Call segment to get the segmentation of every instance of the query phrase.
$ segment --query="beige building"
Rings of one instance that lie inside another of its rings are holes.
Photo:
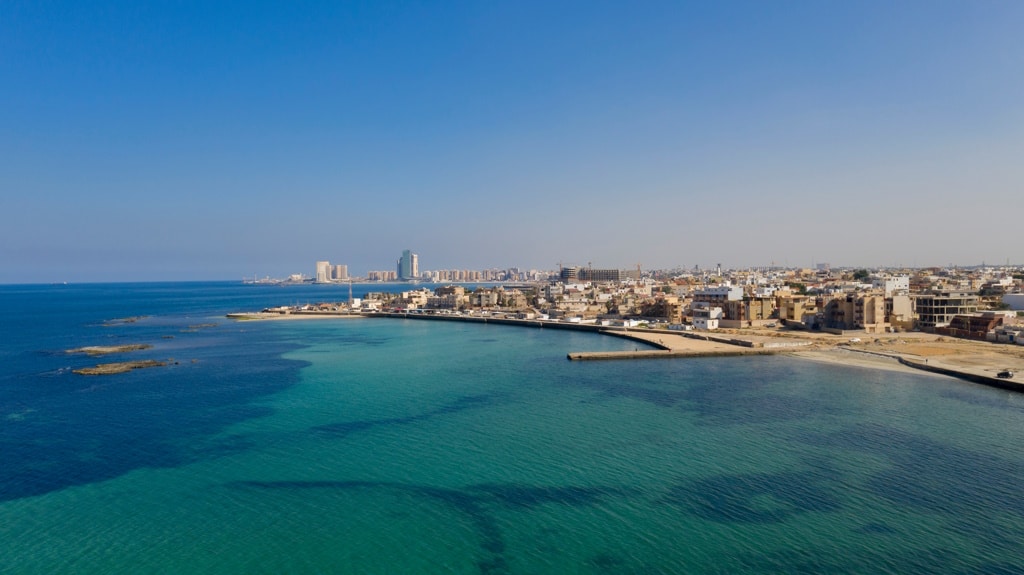
[[[889,330],[890,326],[886,318],[886,301],[884,295],[880,293],[866,295],[850,294],[827,301],[823,310],[823,328],[834,330],[863,330],[869,333],[883,333]]]
[[[473,292],[469,296],[469,304],[474,307],[490,307],[497,306],[499,301],[499,295],[498,290],[492,289],[480,288]]]
[[[367,279],[370,281],[395,281],[397,278],[397,273],[394,271],[368,271],[367,274]]]
[[[761,297],[749,297],[738,301],[725,301],[723,306],[724,317],[720,323],[722,328],[738,328],[759,326],[772,321],[775,310],[775,303],[773,298]]]
[[[818,310],[815,299],[809,296],[791,294],[776,297],[776,305],[778,309],[778,317],[780,321],[787,323],[803,323],[806,316],[812,316],[816,314]]]
[[[670,295],[665,295],[643,303],[641,307],[641,315],[645,317],[654,318],[663,318],[669,323],[677,324],[682,322],[683,312],[683,306],[681,300],[678,296]]]
[[[886,300],[888,321],[892,328],[910,332],[914,327],[915,323],[912,300],[909,295],[894,295]]]
[[[515,309],[521,309],[529,307],[529,296],[516,288],[511,290],[504,291],[504,304],[506,308]]]

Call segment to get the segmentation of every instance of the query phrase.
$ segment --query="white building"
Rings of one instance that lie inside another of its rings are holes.
[[[905,294],[909,292],[910,286],[910,278],[906,275],[900,276],[889,276],[872,279],[872,288],[882,290],[884,290],[885,297],[890,297],[896,294]]]
[[[1000,326],[993,331],[987,334],[988,341],[1003,343],[1015,343],[1019,345],[1024,345],[1024,326]]]
[[[1008,305],[1010,310],[1018,310],[1016,311],[1024,310],[1024,293],[1019,293],[1015,294],[1004,294],[1002,297],[1002,302]]]
[[[331,267],[329,261],[316,261],[316,283],[326,283],[330,281],[331,277]]]
[[[725,285],[719,286],[702,288],[694,291],[693,296],[694,301],[739,301],[743,299],[743,288],[739,286],[732,286]]]
[[[703,330],[713,330],[718,329],[720,320],[724,317],[722,307],[713,307],[706,303],[702,302],[693,303],[692,314],[693,312],[693,323],[696,329]]]

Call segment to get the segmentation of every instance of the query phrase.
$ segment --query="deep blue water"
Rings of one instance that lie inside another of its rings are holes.
[[[647,361],[567,362],[567,351],[626,349],[635,344],[595,334],[461,323],[381,319],[233,322],[223,314],[282,304],[347,299],[348,286],[250,286],[228,282],[1,287],[0,412],[0,573],[27,573],[1024,573],[1024,505],[1017,493],[1024,477],[1024,402],[1020,395],[939,377],[831,366],[781,356]],[[169,365],[112,376],[80,376],[70,369],[129,358],[168,360]],[[154,348],[100,359],[64,353],[70,347],[147,343]],[[383,289],[377,286],[356,286],[356,295]]]

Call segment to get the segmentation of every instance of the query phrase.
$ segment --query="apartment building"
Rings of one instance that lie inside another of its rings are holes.
[[[886,301],[882,294],[849,294],[842,297],[832,299],[826,302],[822,314],[823,328],[833,330],[858,330],[862,329],[868,333],[883,333],[889,330],[890,325],[887,321],[886,310]]]

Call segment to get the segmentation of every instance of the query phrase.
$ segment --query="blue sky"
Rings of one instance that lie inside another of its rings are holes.
[[[418,251],[423,269],[506,267],[551,269],[560,261],[611,267],[802,265],[930,265],[1023,262],[1018,230],[1024,197],[1024,2],[916,2],[496,2],[120,3],[8,1],[0,5],[0,282],[223,279],[312,272],[315,259],[348,264],[353,273],[392,268],[402,249]]]

